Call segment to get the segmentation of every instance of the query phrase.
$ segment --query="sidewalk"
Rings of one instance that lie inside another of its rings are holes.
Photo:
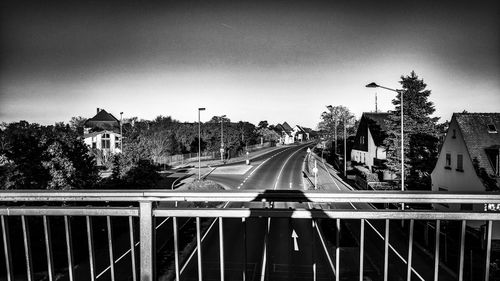
[[[315,178],[313,171],[316,163],[317,175],[316,179],[317,183],[317,190],[330,191],[350,191],[356,189],[345,182],[338,175],[339,172],[335,169],[329,164],[323,161],[323,159],[315,153],[311,152],[306,159],[306,164],[304,170],[309,180],[309,189],[313,189]]]

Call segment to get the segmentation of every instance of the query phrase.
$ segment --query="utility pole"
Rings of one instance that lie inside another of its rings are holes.
[[[121,137],[120,142],[120,150],[122,154],[123,152],[123,133],[122,128],[123,120],[122,116],[123,118],[123,112],[120,112],[120,139]]]
[[[200,116],[200,112],[205,110],[205,108],[198,108],[198,165],[198,179],[200,182],[201,178],[201,127]]]

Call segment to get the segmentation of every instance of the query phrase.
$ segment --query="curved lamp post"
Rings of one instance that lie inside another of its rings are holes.
[[[400,94],[401,100],[400,106],[401,110],[401,191],[405,191],[405,186],[404,182],[405,178],[404,169],[404,136],[403,132],[404,132],[403,128],[404,124],[403,120],[403,99],[404,93],[403,95],[403,90],[394,89],[382,86],[373,82],[365,86],[371,88],[380,88],[395,92],[399,94]],[[402,203],[402,208],[404,211],[404,203]]]

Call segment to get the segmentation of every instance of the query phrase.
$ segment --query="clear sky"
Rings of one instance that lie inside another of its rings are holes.
[[[500,112],[500,1],[290,1],[139,1],[117,0],[113,1],[2,1],[0,12],[0,123],[24,120],[45,124],[68,120],[73,116],[93,117],[97,107],[104,108],[118,117],[121,110],[128,117],[151,119],[159,115],[170,116],[181,121],[197,121],[197,107],[206,107],[201,120],[225,114],[233,121],[245,120],[256,124],[263,119],[272,124],[284,122],[315,128],[326,105],[345,105],[359,118],[362,112],[375,110],[374,96],[377,91],[379,111],[392,109],[393,92],[363,87],[371,81],[397,89],[401,75],[408,75],[413,69],[428,85],[436,110],[435,115],[449,121],[453,112]]]

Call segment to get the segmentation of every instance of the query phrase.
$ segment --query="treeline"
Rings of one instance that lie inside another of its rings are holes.
[[[182,123],[169,117],[160,116],[151,121],[134,118],[123,124],[123,153],[106,157],[106,168],[112,170],[112,177],[103,181],[99,176],[96,157],[103,157],[102,153],[90,151],[83,141],[82,127],[85,120],[81,118],[74,118],[67,124],[59,123],[52,126],[44,126],[24,121],[7,124],[3,123],[0,127],[0,189],[41,189],[112,188],[116,186],[132,186],[151,187],[159,180],[154,160],[171,155],[198,152],[198,123]],[[227,155],[235,155],[244,150],[246,146],[260,142],[259,130],[249,122],[232,122],[228,119],[223,119],[223,139]],[[219,151],[221,144],[221,121],[219,117],[214,117],[208,122],[201,124],[201,151]]]
[[[151,121],[147,120],[137,121],[136,118],[129,119],[123,126],[124,154],[128,154],[137,160],[140,158],[153,160],[164,156],[168,156],[177,154],[194,153],[198,152],[198,123],[182,123],[169,117],[160,116]],[[224,146],[228,152],[233,154],[244,149],[248,145],[256,144],[260,139],[256,126],[248,122],[241,121],[236,123],[232,122],[227,118],[223,118],[222,126]],[[219,151],[221,144],[221,119],[218,117],[214,117],[209,121],[201,124],[201,151]]]
[[[2,124],[0,131],[0,188],[5,189],[60,189],[93,188],[98,181],[98,172],[94,158],[89,152],[80,135],[68,125],[60,123],[53,126],[43,126],[36,124],[31,124],[25,121],[21,121],[16,123]]]

